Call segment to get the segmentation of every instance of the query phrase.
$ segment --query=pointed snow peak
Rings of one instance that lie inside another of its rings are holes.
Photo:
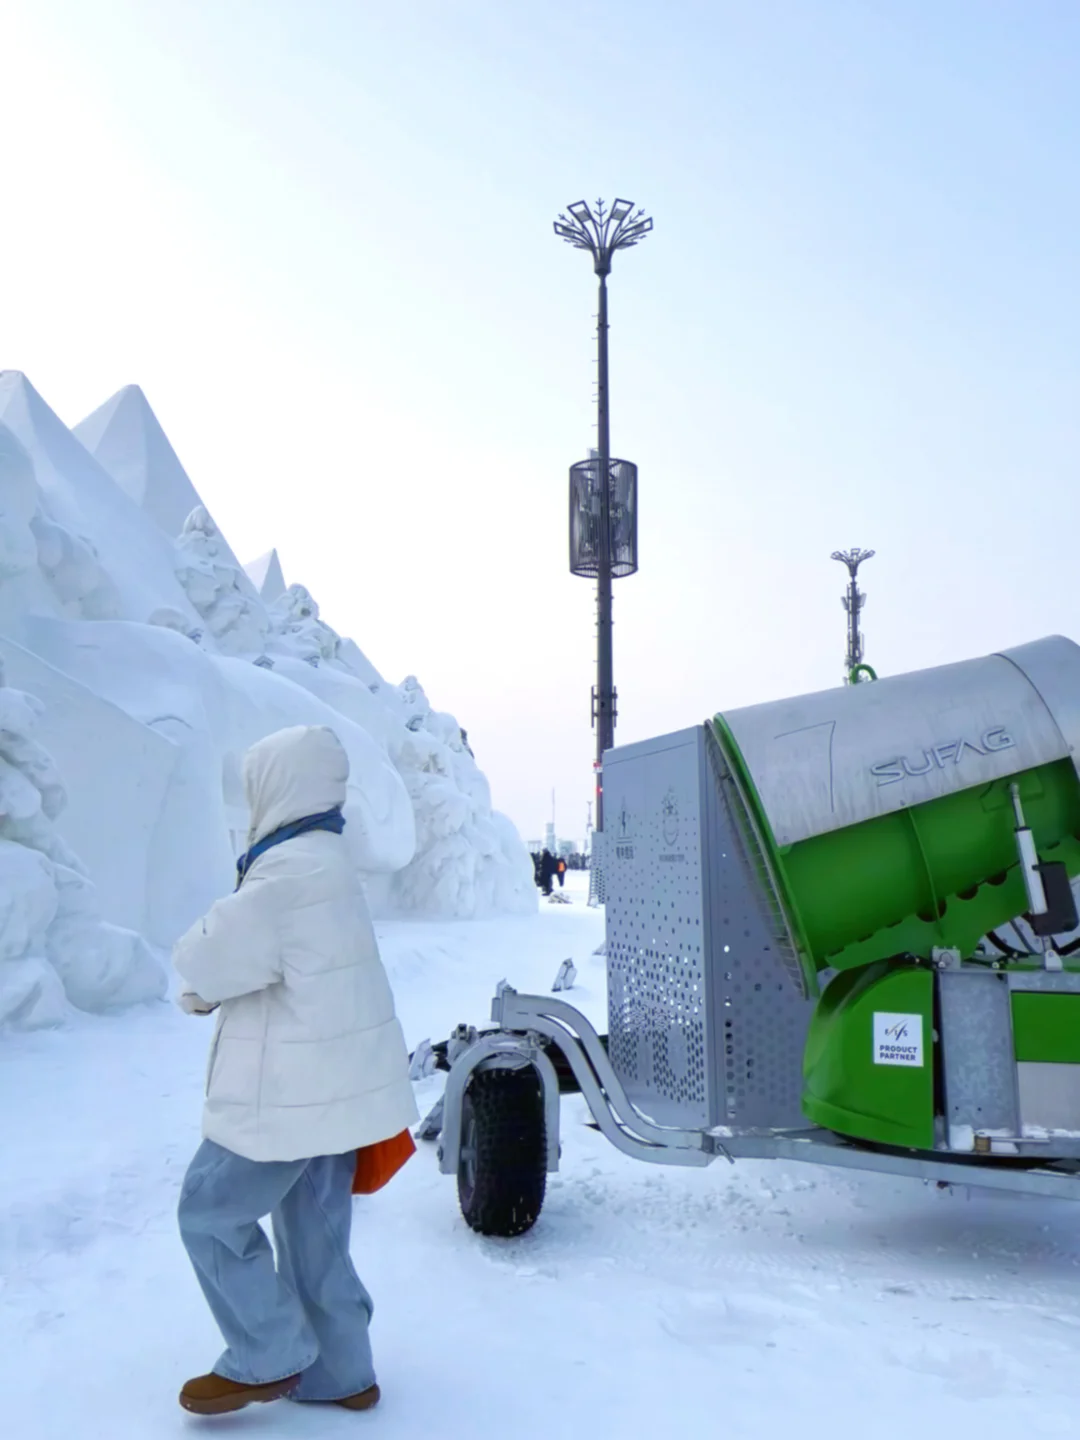
[[[245,571],[263,600],[268,606],[285,593],[286,586],[277,550],[273,549],[244,567]]]
[[[11,411],[18,413],[28,421],[46,421],[53,413],[24,373],[19,370],[0,370],[0,413]]]
[[[144,621],[156,610],[168,606],[198,619],[175,575],[175,548],[65,425],[20,372],[0,371],[0,421],[14,433],[32,459],[37,483],[48,503],[49,519],[92,547],[102,569],[116,587],[122,603],[122,618]]]
[[[120,414],[123,422],[141,436],[145,428],[145,412],[153,414],[139,385],[126,385],[77,425],[73,428],[83,444],[94,454],[105,435]]]
[[[59,447],[59,452],[64,453],[67,446],[74,445],[70,433],[23,372],[15,370],[0,370],[0,420],[16,435],[37,463],[39,444],[50,450]],[[102,475],[102,480],[109,484],[108,476]],[[75,446],[76,450],[82,455],[81,447]]]
[[[189,514],[202,503],[140,386],[129,383],[74,428],[75,435],[123,489],[171,539],[178,537]]]

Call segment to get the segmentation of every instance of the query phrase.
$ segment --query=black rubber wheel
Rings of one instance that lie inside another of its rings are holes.
[[[528,1232],[539,1217],[546,1190],[546,1135],[542,1086],[535,1068],[529,1066],[518,1070],[499,1068],[474,1073],[463,1098],[461,1144],[458,1171],[458,1194],[462,1214],[470,1228],[482,1235],[512,1238]]]

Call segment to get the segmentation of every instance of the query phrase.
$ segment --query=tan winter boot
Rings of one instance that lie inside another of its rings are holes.
[[[250,1404],[270,1402],[287,1396],[299,1383],[302,1376],[298,1374],[260,1385],[244,1384],[211,1372],[188,1381],[180,1391],[179,1404],[188,1411],[200,1415],[218,1415],[239,1410]]]
[[[374,1385],[368,1389],[355,1395],[343,1398],[333,1402],[342,1407],[356,1411],[366,1411],[372,1409],[379,1403],[381,1396],[378,1385]]]

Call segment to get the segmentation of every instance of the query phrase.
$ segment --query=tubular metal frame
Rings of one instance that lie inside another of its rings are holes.
[[[556,1044],[572,1070],[597,1128],[616,1148],[635,1159],[657,1164],[705,1168],[716,1159],[783,1160],[918,1179],[926,1183],[1029,1194],[1050,1198],[1080,1199],[1080,1159],[1026,1166],[932,1153],[865,1149],[815,1126],[797,1130],[683,1129],[657,1125],[632,1106],[590,1021],[568,1003],[545,996],[521,995],[504,983],[499,987],[492,1005],[492,1022],[498,1029],[481,1035],[461,1050],[451,1066],[444,1097],[439,1162],[443,1174],[457,1174],[460,1160],[462,1103],[471,1075],[479,1069],[535,1067],[543,1090],[548,1171],[558,1171],[561,1149],[559,1137],[560,1105],[558,1076],[546,1049]]]

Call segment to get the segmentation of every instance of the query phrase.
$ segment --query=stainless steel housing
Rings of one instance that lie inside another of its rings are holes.
[[[800,1126],[801,1055],[811,1010],[786,967],[772,900],[748,853],[731,776],[707,727],[702,726],[609,751],[605,764],[608,1006],[610,1062],[634,1107],[660,1124],[682,1126]]]
[[[782,847],[1070,756],[1080,763],[1080,646],[1056,635],[991,656],[725,712],[723,716],[752,779],[777,843]]]

